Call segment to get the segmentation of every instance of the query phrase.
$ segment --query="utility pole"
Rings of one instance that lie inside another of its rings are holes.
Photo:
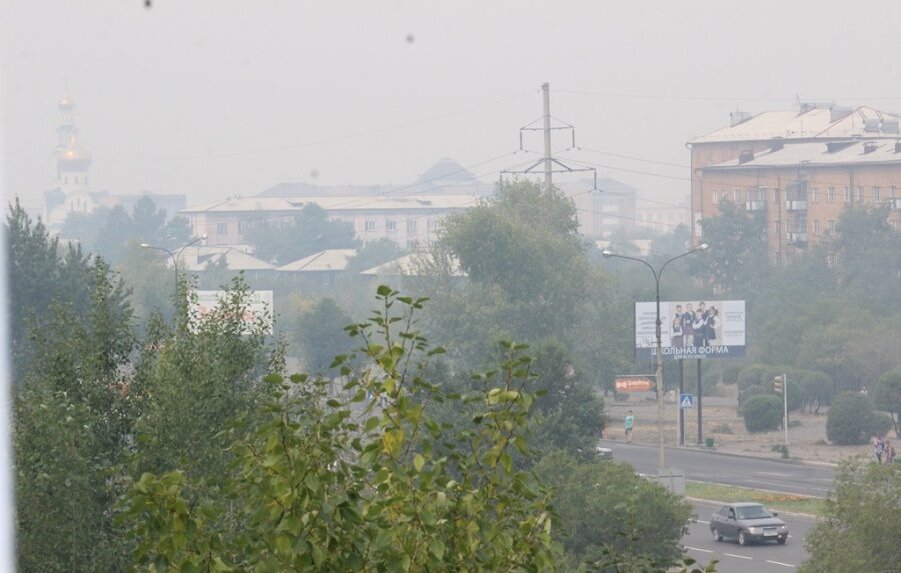
[[[549,83],[545,82],[541,87],[543,94],[543,122],[544,144],[545,185],[547,190],[552,189],[552,182],[553,162],[551,146],[552,145],[551,132],[550,98],[549,87]]]
[[[504,170],[500,172],[500,183],[504,184],[504,174],[517,175],[536,176],[540,174],[543,167],[545,188],[549,190],[553,184],[553,172],[564,173],[593,172],[593,190],[597,191],[597,172],[595,168],[587,167],[571,167],[559,159],[554,157],[552,153],[552,132],[556,130],[569,131],[571,136],[570,149],[576,149],[574,126],[558,120],[556,127],[550,112],[550,92],[549,83],[545,82],[541,86],[543,102],[543,110],[541,116],[520,129],[520,150],[525,151],[523,133],[541,131],[543,135],[543,152],[540,158],[521,169]]]

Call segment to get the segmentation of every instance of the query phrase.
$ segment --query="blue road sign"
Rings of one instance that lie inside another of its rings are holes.
[[[693,407],[694,395],[692,394],[686,394],[682,393],[684,394],[680,394],[680,408],[684,409]]]

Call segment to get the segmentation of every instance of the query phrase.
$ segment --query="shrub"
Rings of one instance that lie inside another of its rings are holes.
[[[885,436],[893,428],[893,422],[890,416],[884,413],[878,412],[874,412],[870,420],[870,429],[868,433],[870,435],[874,435]]]
[[[858,444],[866,443],[874,430],[874,410],[871,400],[865,395],[855,392],[844,392],[834,398],[828,412],[826,425],[827,437],[832,443],[843,445]]]
[[[741,410],[747,430],[753,433],[774,430],[779,428],[783,413],[783,408],[782,401],[774,395],[760,394],[744,399]]]

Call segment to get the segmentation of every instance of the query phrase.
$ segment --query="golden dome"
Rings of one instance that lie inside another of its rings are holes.
[[[77,131],[74,131],[71,139],[68,145],[58,153],[58,164],[61,169],[76,170],[86,169],[91,164],[92,160],[91,154],[80,146],[77,139]]]
[[[60,110],[65,111],[72,110],[75,106],[74,102],[69,95],[68,91],[66,91],[63,96],[61,100],[57,103]]]

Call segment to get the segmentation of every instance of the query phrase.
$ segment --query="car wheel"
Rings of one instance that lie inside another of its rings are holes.
[[[747,544],[747,540],[746,535],[744,531],[740,531],[738,535],[738,541],[739,545],[744,546]]]
[[[716,528],[713,528],[711,531],[712,536],[714,541],[722,541],[723,537],[722,536]]]
[[[787,537],[780,537],[782,538],[778,538],[777,543],[783,545],[786,543],[787,539]]]

